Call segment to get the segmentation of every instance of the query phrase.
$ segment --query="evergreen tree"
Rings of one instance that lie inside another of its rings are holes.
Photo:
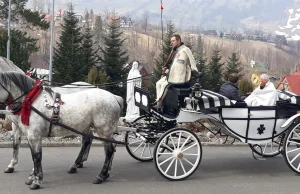
[[[89,17],[90,15],[91,22],[93,25],[94,21],[94,12],[92,8],[90,11]]]
[[[196,65],[198,70],[200,74],[199,75],[199,79],[198,83],[200,83],[203,89],[209,89],[209,79],[208,74],[207,59],[202,57],[199,59],[197,59],[197,63]]]
[[[243,75],[243,68],[239,60],[240,59],[237,53],[232,53],[231,57],[229,57],[229,60],[227,60],[225,69],[224,74],[224,80],[227,81],[229,77],[230,74],[235,73],[239,74],[239,77],[242,77]]]
[[[213,51],[213,54],[210,61],[208,65],[208,69],[209,85],[209,89],[215,92],[219,92],[219,90],[222,84],[223,84],[222,79],[222,66],[225,64],[220,62],[222,58],[220,55],[220,51],[218,47],[216,46]]]
[[[88,22],[89,20],[89,12],[87,12],[84,17],[85,17],[85,21]]]
[[[239,81],[238,86],[239,90],[239,94],[242,96],[248,93],[253,91],[253,86],[251,82],[246,79],[243,79]]]
[[[103,55],[100,59],[102,67],[105,71],[109,78],[110,83],[111,82],[121,82],[127,79],[127,75],[129,71],[130,70],[124,67],[128,60],[127,51],[122,49],[125,39],[122,39],[122,35],[123,33],[120,28],[120,24],[119,20],[116,15],[115,13],[111,22],[108,26],[108,33],[106,37],[104,37],[104,48],[100,48],[101,51]],[[120,89],[118,86],[116,86],[108,88],[109,91],[117,95],[123,96],[125,92],[125,88]]]
[[[26,4],[27,4],[28,0],[13,0],[15,1],[11,1],[11,7],[14,7],[14,9],[11,9],[11,21],[16,23],[22,24],[28,25],[24,27],[38,27],[44,30],[48,29],[49,28],[49,24],[48,22],[44,20],[45,16],[46,15],[40,15],[40,13],[36,11],[32,11],[29,9],[25,8]],[[9,5],[9,0],[2,0],[2,4],[0,4],[0,17],[1,19],[8,18],[8,14],[9,10],[8,11]],[[20,18],[21,19],[20,23],[19,22]],[[29,25],[26,24],[31,24]]]
[[[82,36],[80,32],[81,28],[77,27],[78,21],[75,15],[74,10],[74,6],[70,3],[69,10],[63,20],[64,21],[61,27],[62,31],[59,42],[57,42],[57,48],[54,49],[54,53],[53,68],[54,72],[53,79],[56,82],[69,83],[81,80],[84,76],[84,71],[79,71],[83,68],[81,63],[82,61],[82,54],[81,50],[82,48],[81,44],[82,40]]]
[[[31,53],[32,53],[36,52],[38,48],[37,49],[36,43],[37,39],[32,38],[28,36],[26,32],[24,32],[17,30],[12,30],[11,33],[11,46],[10,59],[21,69],[25,72],[30,69],[30,64],[28,60]],[[7,30],[1,29],[0,32],[0,56],[5,56],[6,58],[7,52],[7,47],[6,49],[8,39],[7,32]]]
[[[200,59],[204,57],[204,43],[203,39],[201,35],[199,35],[197,39],[197,44],[196,53],[195,57],[198,59]]]
[[[224,34],[221,30],[220,37],[221,38],[223,38]]]
[[[92,67],[91,67],[89,71],[88,76],[87,82],[94,85],[99,84],[104,84],[108,82],[108,77],[105,72],[101,69],[95,66],[94,66]],[[103,89],[106,87],[102,87]]]
[[[94,33],[94,38],[96,42],[100,43],[100,40],[102,36],[102,21],[101,16],[96,16],[95,20]]]
[[[28,0],[17,0],[11,2],[12,7],[15,7],[12,11],[11,18],[12,24],[17,24],[18,27],[25,29],[21,31],[13,28],[11,29],[11,33],[10,60],[20,68],[24,71],[26,71],[30,68],[29,57],[30,55],[38,50],[38,48],[36,45],[37,39],[32,38],[27,34],[26,29],[28,28],[32,29],[32,28],[45,30],[49,28],[49,23],[44,20],[45,16],[38,13],[25,8],[25,6]],[[7,47],[6,49],[8,38],[7,29],[0,29],[0,55],[7,57]],[[4,21],[8,16],[8,8],[9,0],[2,0],[2,4],[0,4],[0,18]]]
[[[92,36],[90,25],[89,27],[89,22],[87,22],[85,27],[84,30],[82,48],[82,68],[78,70],[80,74],[85,75],[87,75],[89,70],[92,66],[94,66],[99,63],[100,59],[98,55],[99,47],[96,49],[94,49],[93,34]]]
[[[171,44],[171,40],[172,36],[175,32],[174,29],[174,25],[171,20],[167,24],[167,31],[164,36],[164,38],[161,49],[161,54],[160,52],[159,58],[155,59],[156,66],[154,69],[153,74],[154,72],[153,78],[150,83],[150,88],[149,86],[150,93],[155,94],[156,83],[161,77],[162,73],[162,69],[165,64],[168,57],[172,50]]]

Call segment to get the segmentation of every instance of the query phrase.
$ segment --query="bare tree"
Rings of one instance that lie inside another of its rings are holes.
[[[37,0],[37,11],[40,13],[44,13],[45,1],[46,0]]]
[[[50,14],[52,8],[51,1],[50,0],[46,0],[46,4],[47,14]]]
[[[270,70],[272,61],[273,54],[272,49],[268,46],[266,52],[265,50],[265,55],[264,59],[265,57],[265,62],[267,70]]]
[[[148,11],[145,10],[143,15],[142,22],[142,29],[143,29],[145,34],[147,34],[147,30],[149,23],[149,16]]]

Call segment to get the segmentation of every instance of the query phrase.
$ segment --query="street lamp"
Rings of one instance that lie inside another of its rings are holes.
[[[11,0],[9,0],[8,15],[8,34],[7,49],[7,59],[10,60],[10,41],[11,43],[10,38],[11,40],[10,32],[10,28],[11,14]]]
[[[50,48],[50,53],[49,68],[49,81],[51,85],[52,79],[52,71],[53,55],[53,47],[54,31],[54,1],[56,0],[53,0],[52,10],[51,25],[51,33]]]

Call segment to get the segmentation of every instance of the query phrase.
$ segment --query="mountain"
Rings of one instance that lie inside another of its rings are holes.
[[[287,39],[288,40],[292,40],[296,41],[300,40],[300,9],[289,9],[288,11],[289,13],[288,20],[285,26],[279,26],[279,29],[274,32],[278,35],[284,35]]]
[[[226,29],[241,27],[260,27],[273,30],[280,25],[284,25],[285,19],[288,15],[288,10],[300,8],[300,0],[163,0],[164,9],[163,14],[164,20],[168,20],[172,19],[176,25],[183,28],[187,28],[192,26],[196,27],[217,28],[228,28]],[[146,9],[149,13],[151,23],[157,23],[160,19],[160,4],[161,0],[81,0],[73,1],[75,5],[75,10],[79,11],[83,13],[85,8],[92,9],[96,12],[102,12],[107,9],[111,10],[113,9],[121,15],[129,16],[134,19],[141,17],[141,16]],[[68,0],[61,0],[56,3],[56,7],[63,7]]]

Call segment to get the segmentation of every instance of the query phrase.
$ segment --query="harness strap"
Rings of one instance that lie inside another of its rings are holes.
[[[94,139],[100,140],[105,142],[109,142],[119,144],[127,145],[128,143],[120,141],[113,140],[104,138],[98,137],[92,135],[86,134],[76,130],[75,129],[64,124],[59,122],[55,123],[53,123],[53,124],[61,127],[78,134],[82,135],[82,136]],[[42,117],[43,118],[49,122],[51,122],[51,119],[46,116],[38,110],[35,107],[31,106],[32,110]]]
[[[52,130],[52,128],[53,122],[54,124],[59,123],[59,117],[60,109],[60,105],[62,101],[61,100],[61,95],[62,94],[54,92],[56,93],[54,93],[54,97],[55,101],[54,99],[53,110],[52,117],[50,119],[50,124],[48,132],[48,137],[50,137]]]

